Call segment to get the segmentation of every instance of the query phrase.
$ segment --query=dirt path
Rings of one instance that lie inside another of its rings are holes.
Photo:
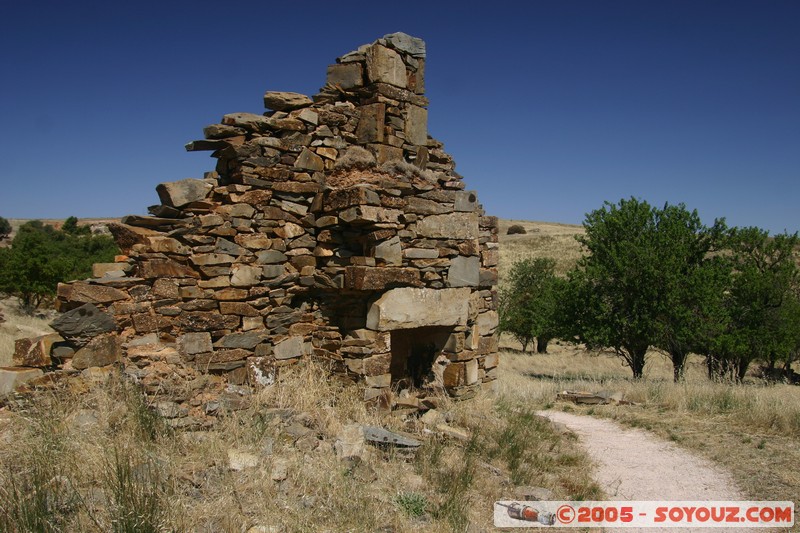
[[[596,464],[596,479],[611,500],[743,500],[747,499],[737,488],[731,476],[709,461],[695,456],[673,444],[642,430],[624,428],[610,421],[556,411],[545,411],[538,413],[566,426],[578,436],[582,444]],[[635,529],[628,528],[608,531],[631,532]],[[724,531],[721,529],[699,529],[696,531]],[[642,531],[657,531],[651,528]]]

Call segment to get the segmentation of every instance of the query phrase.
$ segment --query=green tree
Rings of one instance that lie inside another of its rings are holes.
[[[696,211],[688,211],[683,204],[665,206],[659,210],[641,199],[622,199],[618,204],[605,203],[603,207],[588,214],[584,222],[585,235],[577,238],[588,252],[570,274],[572,301],[571,323],[576,336],[588,345],[612,348],[632,370],[634,378],[642,378],[649,347],[658,347],[668,353],[673,362],[675,380],[682,378],[685,358],[707,328],[713,331],[716,291],[712,282],[721,283],[720,264],[708,261],[708,254],[717,247],[724,230],[724,223],[718,220],[711,229],[704,227]]]
[[[512,267],[506,287],[500,291],[499,313],[500,317],[499,331],[512,334],[522,345],[523,352],[535,337],[538,353],[546,353],[549,341],[557,336],[560,328],[559,316],[560,294],[565,283],[563,279],[556,277],[554,272],[555,260],[546,258],[518,260]]]
[[[709,376],[713,378],[729,377],[737,381],[743,380],[750,364],[757,360],[765,361],[768,366],[778,361],[791,358],[798,345],[797,312],[798,270],[795,251],[800,240],[797,234],[781,234],[770,238],[769,233],[757,227],[733,228],[729,236],[729,250],[732,269],[729,285],[724,295],[724,303],[727,316],[726,328],[711,340],[707,360]]]
[[[0,217],[0,240],[6,237],[12,232],[12,227],[10,223],[6,218]]]
[[[104,236],[93,236],[81,233],[72,234],[57,230],[37,220],[22,225],[9,247],[0,253],[0,291],[18,296],[25,307],[36,308],[48,297],[54,295],[59,282],[90,277],[92,263],[112,261],[118,250],[112,238]]]

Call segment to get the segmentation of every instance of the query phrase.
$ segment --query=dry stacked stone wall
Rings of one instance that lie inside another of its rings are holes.
[[[58,308],[64,312],[53,324],[59,335],[19,342],[14,362],[25,368],[40,367],[67,373],[116,364],[151,393],[164,395],[174,419],[215,414],[224,395],[242,385],[271,385],[279,368],[309,356],[330,361],[334,372],[362,385],[365,400],[396,408],[424,407],[426,393],[444,390],[456,398],[472,395],[481,385],[494,379],[498,361],[496,333],[497,219],[485,215],[474,191],[467,190],[443,144],[428,136],[424,41],[396,32],[341,57],[327,69],[327,85],[311,98],[297,93],[266,92],[264,114],[233,113],[204,129],[204,139],[187,144],[188,151],[210,151],[218,164],[206,177],[159,184],[157,191],[161,203],[148,209],[152,216],[129,216],[110,228],[125,254],[115,263],[94,265],[95,278],[58,286]]]

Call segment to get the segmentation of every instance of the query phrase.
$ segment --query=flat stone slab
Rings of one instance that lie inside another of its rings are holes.
[[[367,327],[372,330],[385,331],[400,329],[408,329],[429,326],[445,326],[466,325],[469,315],[469,299],[471,290],[467,288],[433,289],[425,288],[396,288],[387,292],[371,305],[367,317]]]
[[[17,387],[42,375],[43,371],[36,368],[12,367],[0,367],[0,396],[12,393]]]

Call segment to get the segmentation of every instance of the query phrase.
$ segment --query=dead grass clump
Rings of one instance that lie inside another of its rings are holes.
[[[371,152],[364,148],[359,146],[350,146],[335,162],[334,168],[337,170],[349,170],[353,169],[360,170],[366,170],[377,165],[375,157]]]

